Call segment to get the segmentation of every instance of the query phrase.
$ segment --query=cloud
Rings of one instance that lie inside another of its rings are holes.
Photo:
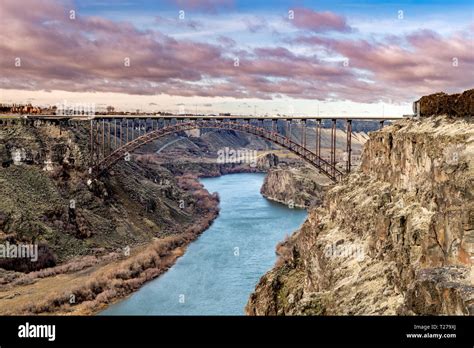
[[[318,12],[311,9],[303,8],[297,8],[293,10],[294,12],[294,18],[289,18],[288,21],[297,28],[302,29],[313,32],[324,32],[331,31],[348,32],[352,30],[352,29],[347,23],[345,18],[343,17],[328,11],[324,12]]]
[[[141,95],[159,95],[248,98],[272,99],[289,97],[316,100],[349,100],[359,102],[376,102],[380,100],[406,101],[414,99],[414,93],[424,94],[442,90],[459,90],[472,87],[474,65],[472,49],[466,41],[467,35],[472,35],[472,28],[448,37],[441,36],[431,31],[419,31],[403,36],[391,36],[382,41],[328,37],[315,35],[298,37],[293,42],[298,50],[274,45],[246,48],[229,37],[218,37],[215,44],[175,39],[156,30],[139,29],[132,24],[93,16],[79,16],[74,20],[69,19],[68,7],[62,2],[47,0],[41,2],[30,0],[1,0],[0,11],[8,21],[0,21],[0,82],[5,89],[40,90],[58,90],[74,92],[111,92]],[[320,27],[345,29],[345,22],[331,21],[318,23]],[[21,58],[21,66],[15,67],[16,58]],[[304,54],[301,47],[310,49],[311,54]],[[342,65],[343,58],[348,58],[349,66]],[[239,65],[235,66],[234,57],[239,57]],[[458,66],[453,67],[453,58],[457,58]],[[327,55],[318,55],[321,50]]]
[[[253,33],[264,30],[269,26],[263,17],[251,16],[253,17],[246,17],[244,18],[244,22],[248,30]]]
[[[347,59],[350,67],[364,71],[367,77],[377,84],[384,84],[391,87],[393,95],[405,92],[407,95],[416,93],[420,95],[440,91],[448,91],[457,92],[464,89],[472,88],[474,79],[474,48],[466,38],[473,33],[472,28],[468,28],[462,32],[457,32],[445,38],[430,30],[422,30],[403,36],[389,36],[384,42],[378,41],[321,38],[316,36],[312,37],[301,37],[295,41],[316,48],[322,48],[332,55],[338,55]]]
[[[178,18],[167,18],[160,16],[156,16],[155,19],[155,23],[159,25],[176,27],[180,25],[195,30],[202,28],[202,23],[199,22],[195,20],[183,19],[182,20]]]
[[[231,38],[224,36],[219,36],[217,39],[217,41],[221,44],[226,47],[232,47],[237,45],[237,42]]]
[[[196,10],[200,10],[206,12],[216,12],[216,11],[232,7],[234,6],[234,0],[167,0],[173,3],[181,9]]]

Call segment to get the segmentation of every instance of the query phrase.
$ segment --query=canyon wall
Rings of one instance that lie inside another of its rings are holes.
[[[127,247],[149,242],[154,238],[180,233],[187,225],[195,224],[209,207],[205,207],[205,195],[198,197],[182,187],[172,171],[151,162],[138,161],[134,158],[128,162],[120,161],[111,171],[110,175],[88,182],[87,170],[88,164],[88,129],[81,124],[65,128],[53,123],[37,125],[17,121],[11,124],[0,127],[0,159],[2,163],[0,170],[0,242],[31,244],[41,244],[42,262],[26,263],[21,260],[0,260],[0,268],[22,271],[36,270],[62,263],[76,257],[91,255],[101,255]]]
[[[436,314],[474,315],[474,293],[472,268],[474,247],[474,124],[472,117],[462,118],[436,116],[419,119],[405,119],[372,134],[364,149],[361,168],[328,191],[322,206],[311,209],[307,220],[301,229],[277,247],[278,260],[274,268],[262,277],[247,305],[246,312],[251,315],[279,315]]]
[[[419,115],[422,117],[429,117],[435,115],[449,115],[457,117],[469,117],[474,115],[474,89],[464,91],[463,93],[454,94],[438,93],[422,97],[414,104],[418,106]]]
[[[305,208],[313,207],[321,204],[324,193],[330,180],[321,174],[317,173],[312,167],[301,166],[297,167],[281,167],[270,169],[267,174],[261,189],[261,194],[268,199],[290,206]]]

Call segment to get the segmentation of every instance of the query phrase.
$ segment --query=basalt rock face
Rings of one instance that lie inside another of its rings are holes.
[[[418,102],[420,106],[420,116],[425,117],[444,115],[448,115],[456,117],[472,117],[474,114],[474,88],[463,92],[462,94],[454,94],[450,95],[443,93],[438,93],[422,97]]]
[[[278,261],[274,268],[262,277],[247,305],[246,312],[251,315],[344,315],[367,314],[384,315],[407,314],[441,314],[474,315],[474,292],[472,268],[474,246],[474,122],[466,118],[433,117],[417,120],[403,120],[372,134],[364,149],[361,168],[325,194],[323,206],[312,209],[302,228],[277,247]]]
[[[262,186],[261,191],[262,195],[271,200],[276,201],[291,206],[301,207],[305,208],[320,205],[326,189],[328,180],[318,175],[316,169],[307,167],[293,168],[278,168],[269,170]]]
[[[22,271],[37,270],[78,257],[89,255],[100,255],[120,249],[150,242],[154,238],[181,233],[187,225],[195,223],[198,217],[206,213],[207,208],[203,208],[199,198],[180,187],[177,179],[172,172],[161,166],[150,163],[139,163],[135,160],[119,162],[111,169],[109,175],[88,182],[87,170],[88,164],[88,129],[80,125],[63,128],[56,124],[31,125],[19,120],[11,124],[0,126],[0,159],[2,163],[0,170],[0,244],[40,244],[40,262],[20,264],[16,261],[0,259],[0,268]],[[205,199],[207,192],[202,192],[201,201]]]

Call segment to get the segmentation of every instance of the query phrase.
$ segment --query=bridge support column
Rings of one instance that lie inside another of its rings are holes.
[[[292,134],[291,132],[292,120],[287,121],[289,122],[288,127],[289,131],[288,135],[287,135],[290,148],[291,148]]]
[[[99,161],[100,143],[99,139],[100,133],[100,120],[96,121],[96,134],[95,149],[94,154],[97,162]]]
[[[114,151],[117,147],[117,123],[115,118],[113,119],[114,125]]]
[[[336,119],[332,119],[331,138],[331,149],[330,154],[331,156],[330,161],[332,166],[331,171],[332,169],[332,175],[335,175],[334,169],[336,164]]]
[[[111,142],[111,127],[110,120],[107,120],[107,142],[106,144],[107,146],[104,153],[104,155],[105,157],[110,150]]]
[[[302,131],[303,132],[302,137],[304,139],[302,139],[304,151],[306,151],[306,119],[303,120]]]
[[[90,166],[92,167],[94,164],[94,122],[92,118],[90,121],[90,159]]]
[[[102,156],[105,157],[105,119],[102,119]]]
[[[346,141],[346,153],[347,157],[346,162],[346,172],[350,174],[351,168],[351,154],[352,150],[351,148],[352,128],[352,120],[347,120],[346,129],[347,140]]]
[[[129,122],[128,117],[125,121],[125,126],[124,139],[125,137],[123,144],[124,145],[128,142],[129,130]]]
[[[123,120],[125,119],[121,119],[120,122],[119,130],[120,132],[119,137],[119,141],[120,147],[122,146],[123,138]]]
[[[318,165],[320,165],[321,147],[321,119],[317,119],[316,128],[316,152],[315,152],[318,157]]]

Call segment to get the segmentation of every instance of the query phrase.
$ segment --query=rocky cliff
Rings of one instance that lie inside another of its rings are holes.
[[[267,198],[274,201],[291,206],[303,208],[313,207],[321,204],[324,193],[330,182],[330,180],[322,175],[317,173],[313,168],[303,166],[297,167],[280,167],[269,170],[262,186],[261,191],[262,195]]]
[[[450,115],[460,117],[468,117],[474,115],[474,89],[470,89],[462,93],[449,95],[442,92],[426,96],[424,96],[417,101],[419,114],[422,117],[429,117],[433,115]]]
[[[372,133],[364,149],[361,168],[328,191],[321,207],[312,209],[302,228],[277,247],[278,261],[274,268],[262,277],[247,305],[246,312],[251,315],[293,315],[310,314],[314,315],[397,314],[449,314],[474,315],[474,293],[472,269],[474,246],[474,123],[472,118],[450,118],[443,115],[418,120],[406,119]]]

